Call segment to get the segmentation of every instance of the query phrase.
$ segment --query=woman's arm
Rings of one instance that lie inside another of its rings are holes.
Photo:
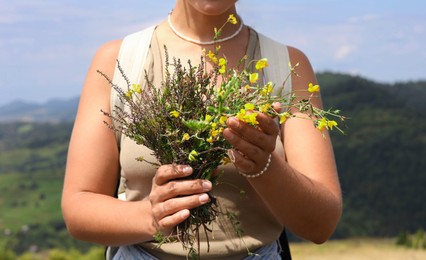
[[[233,118],[228,120],[228,130],[224,132],[225,137],[242,153],[234,152],[235,164],[238,169],[250,174],[254,174],[261,171],[266,164],[268,156],[273,150],[270,166],[264,174],[256,178],[248,178],[251,184],[283,225],[297,235],[317,243],[325,242],[334,231],[342,211],[342,202],[340,189],[331,141],[327,133],[323,139],[322,133],[315,128],[310,120],[298,118],[288,119],[281,127],[285,154],[279,154],[274,150],[278,129],[274,121],[262,113],[258,117],[262,131],[257,130]],[[316,83],[316,79],[310,64],[305,55],[296,49],[290,47],[290,57],[293,64],[299,63],[297,70],[300,77],[292,76],[292,82],[293,90],[297,92],[297,96],[308,98],[309,94],[306,90],[309,83]],[[318,107],[322,107],[320,97],[312,99],[312,103]]]
[[[107,44],[100,48],[96,54],[89,69],[82,93],[69,147],[62,200],[62,209],[64,218],[70,233],[78,239],[105,244],[126,244],[151,239],[153,232],[143,219],[149,219],[151,215],[147,214],[150,205],[146,202],[142,203],[124,202],[118,200],[113,197],[119,176],[118,151],[114,133],[104,125],[103,121],[111,122],[100,110],[109,111],[111,88],[108,83],[96,70],[100,70],[112,78],[116,61],[121,42],[115,41]]]

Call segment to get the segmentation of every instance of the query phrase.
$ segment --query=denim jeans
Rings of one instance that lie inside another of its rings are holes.
[[[113,260],[133,260],[137,259],[150,260],[160,260],[146,252],[144,249],[138,246],[124,246],[119,248],[117,252],[113,258]],[[278,241],[277,241],[270,244],[260,248],[255,251],[254,255],[245,257],[243,260],[261,260],[265,259],[270,260],[281,260],[280,254],[281,248]],[[224,260],[226,257],[224,255]]]

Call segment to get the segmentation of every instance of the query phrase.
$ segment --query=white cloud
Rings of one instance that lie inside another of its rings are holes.
[[[352,23],[364,23],[373,22],[379,20],[380,20],[381,16],[378,14],[364,14],[361,16],[353,16],[348,19],[349,22]]]
[[[343,45],[339,47],[335,50],[334,57],[336,60],[343,60],[353,53],[356,49],[357,48],[351,45]]]

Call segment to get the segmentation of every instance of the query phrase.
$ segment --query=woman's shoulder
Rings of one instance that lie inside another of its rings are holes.
[[[99,47],[96,52],[94,57],[94,61],[99,60],[103,62],[108,61],[114,61],[117,59],[120,48],[123,40],[119,39],[120,40],[113,40],[106,42]]]
[[[299,77],[292,77],[293,85],[293,89],[300,89],[304,90],[308,85],[310,83],[317,83],[316,78],[314,70],[308,57],[303,51],[297,48],[292,46],[288,46],[289,60],[290,58],[291,65],[294,69],[294,71]]]
[[[298,48],[293,46],[287,45],[287,47],[291,62],[292,61],[297,61],[300,63],[308,63],[309,61],[308,57],[307,56],[302,50]]]

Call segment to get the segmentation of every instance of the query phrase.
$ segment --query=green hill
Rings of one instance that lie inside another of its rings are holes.
[[[29,250],[37,250],[49,248],[60,248],[64,249],[72,247],[86,248],[90,245],[72,240],[67,233],[61,216],[60,203],[67,149],[71,131],[72,123],[62,123],[58,124],[46,123],[2,123],[0,127],[0,190],[1,194],[0,199],[0,250],[5,247],[19,253]]]
[[[350,117],[346,122],[345,135],[333,134],[332,136],[344,197],[344,213],[334,238],[361,236],[395,236],[403,231],[414,232],[419,229],[426,229],[426,205],[424,201],[426,194],[424,187],[426,183],[426,120],[425,116],[426,81],[391,84],[382,84],[359,77],[332,73],[322,73],[317,75],[321,86],[325,108],[333,107],[341,109],[343,114]],[[19,252],[34,248],[87,248],[87,244],[75,242],[67,235],[60,211],[60,200],[67,148],[73,123],[0,123],[0,132],[0,225],[0,248],[7,243],[7,247]]]
[[[322,93],[326,107],[337,107],[352,119],[347,121],[346,136],[336,134],[332,136],[344,197],[344,214],[335,236],[339,237],[358,236],[393,236],[404,230],[412,232],[421,228],[426,229],[426,205],[424,201],[426,194],[425,186],[426,182],[426,121],[423,101],[426,97],[426,81],[392,84],[380,84],[362,78],[345,75],[328,73],[318,74],[319,81],[323,87]]]

